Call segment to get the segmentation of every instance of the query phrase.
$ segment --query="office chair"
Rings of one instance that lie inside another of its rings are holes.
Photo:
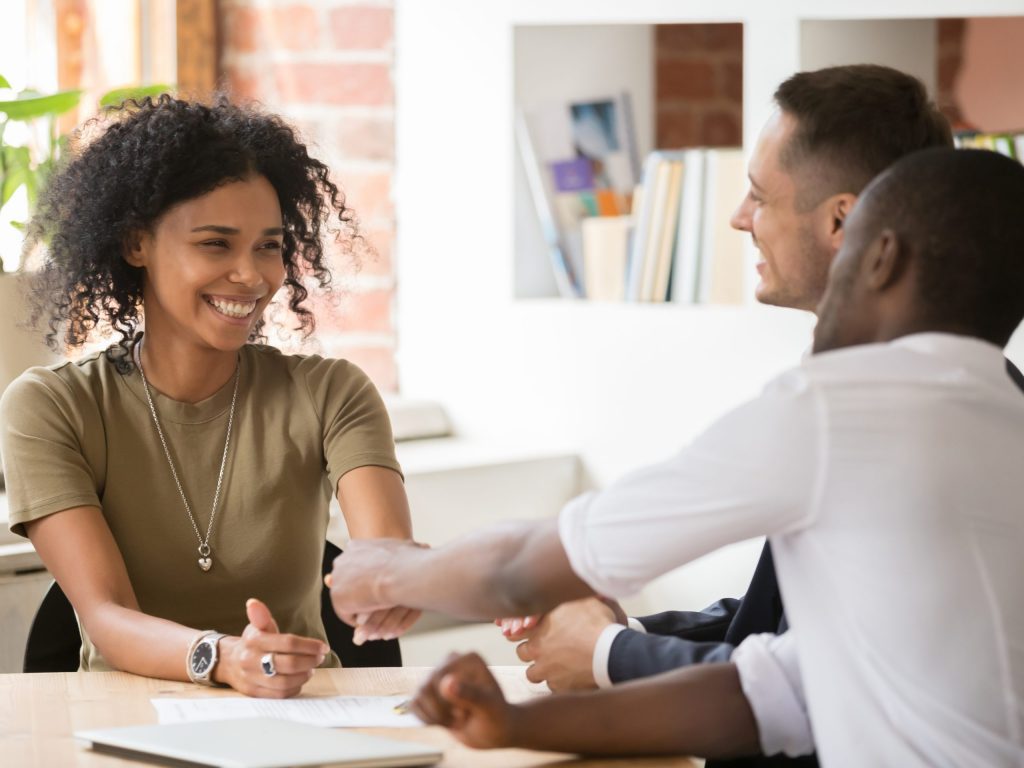
[[[354,629],[339,619],[335,612],[331,603],[329,590],[325,586],[321,591],[321,615],[329,645],[338,656],[343,667],[402,667],[401,651],[398,640],[369,642],[357,647],[353,642]],[[321,572],[325,575],[331,572],[334,559],[342,554],[342,550],[329,541],[325,541],[325,547]]]
[[[23,672],[74,672],[79,668],[81,641],[78,625],[72,606],[58,584],[54,582],[44,597],[33,620],[27,641],[23,665]],[[329,591],[325,586],[321,591],[321,614],[329,646],[338,655],[343,667],[401,667],[401,651],[397,640],[370,642],[358,647],[353,642],[353,629],[337,617],[331,604]],[[330,541],[326,541],[322,563],[322,572],[325,576],[332,568],[333,560],[343,552]]]
[[[81,639],[75,614],[69,601],[57,583],[53,582],[43,599],[32,623],[26,645],[23,667],[23,672],[72,672],[78,670],[81,644]]]

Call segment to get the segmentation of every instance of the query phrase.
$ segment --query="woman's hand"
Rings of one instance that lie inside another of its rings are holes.
[[[518,709],[507,702],[500,688],[479,654],[471,653],[461,656],[452,653],[443,665],[436,669],[421,687],[410,705],[410,710],[426,724],[437,724],[448,728],[459,741],[471,747],[480,749],[512,746],[515,738],[514,729]]]
[[[330,589],[333,606],[337,615],[346,623],[355,628],[353,640],[356,645],[372,640],[391,639],[399,636],[408,630],[422,614],[419,610],[382,603],[379,593],[379,581],[391,566],[396,555],[402,551],[429,548],[424,544],[405,539],[363,539],[349,541],[343,553],[334,560],[332,573],[324,578],[325,585]]]
[[[425,546],[411,541],[412,529],[407,497],[401,475],[393,470],[383,467],[367,466],[354,469],[342,475],[337,484],[337,498],[343,512],[351,540],[344,546],[344,553],[335,560],[332,574],[325,577],[325,583],[330,590],[335,611],[344,622],[354,627],[353,642],[359,646],[368,641],[393,639],[405,633],[421,615],[421,611],[379,601],[376,593],[377,579],[390,568],[392,556],[406,546]]]
[[[528,638],[543,616],[534,615],[524,617],[495,619],[494,622],[501,630],[503,635],[510,641],[515,642]]]
[[[240,637],[225,637],[220,640],[219,647],[220,660],[214,670],[214,682],[225,683],[245,695],[264,698],[287,698],[297,695],[330,651],[326,644],[316,639],[281,633],[267,606],[259,600],[252,598],[245,603],[249,623]],[[262,667],[261,659],[270,653],[275,674],[269,677]]]
[[[509,641],[516,642],[523,640],[530,639],[536,628],[546,616],[540,615],[494,619],[494,623],[501,629],[502,633]],[[612,612],[610,618],[616,623],[626,625],[628,620],[624,610],[618,602],[612,599],[597,595],[593,600],[602,602]]]
[[[398,637],[405,633],[421,616],[421,611],[399,606],[388,609],[379,610],[355,616],[355,627],[353,635],[353,643],[358,646],[368,641],[385,640],[390,640]]]

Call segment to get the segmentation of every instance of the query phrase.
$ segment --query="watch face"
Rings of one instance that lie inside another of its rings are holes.
[[[213,653],[213,649],[211,644],[205,641],[200,643],[193,652],[191,659],[191,664],[193,672],[198,676],[204,675],[209,669],[211,664]]]

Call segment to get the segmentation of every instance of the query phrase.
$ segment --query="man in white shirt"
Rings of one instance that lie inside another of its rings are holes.
[[[750,190],[733,215],[732,226],[750,233],[760,253],[756,297],[763,303],[814,311],[824,290],[828,268],[842,241],[843,221],[868,181],[898,159],[922,148],[953,145],[948,123],[929,100],[923,85],[914,77],[887,67],[857,64],[794,74],[779,86],[774,97],[778,109],[764,127],[749,162]],[[736,645],[752,633],[784,631],[787,625],[776,580],[771,550],[766,544],[743,600],[724,598],[703,611],[674,611],[628,620],[616,604],[590,599],[565,604],[544,617],[503,620],[503,630],[511,640],[529,639],[516,649],[521,659],[532,663],[526,675],[533,681],[547,681],[552,690],[590,688],[647,676],[690,664],[728,660]]]
[[[422,718],[447,725],[470,744],[606,753],[687,752],[716,756],[805,747],[812,737],[824,765],[1024,765],[1024,599],[1024,527],[1020,513],[1024,494],[1024,400],[1006,375],[1001,349],[1024,315],[1024,166],[991,152],[929,150],[900,161],[871,185],[852,214],[820,308],[813,357],[768,385],[762,396],[722,418],[678,455],[568,503],[556,522],[503,526],[431,551],[392,541],[356,542],[334,564],[332,599],[343,618],[398,604],[478,618],[541,613],[558,603],[597,593],[623,597],[662,573],[732,541],[768,534],[793,628],[788,636],[768,641],[757,635],[738,649],[734,663],[697,666],[592,694],[574,694],[512,708],[502,702],[472,657],[454,661],[422,691],[416,706]],[[767,692],[736,670],[749,662],[761,675],[776,676]]]

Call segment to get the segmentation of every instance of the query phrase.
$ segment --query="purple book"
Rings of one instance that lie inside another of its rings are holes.
[[[550,162],[550,166],[553,176],[554,185],[556,192],[573,192],[593,189],[594,179],[591,162],[588,158],[580,157],[571,160]]]

